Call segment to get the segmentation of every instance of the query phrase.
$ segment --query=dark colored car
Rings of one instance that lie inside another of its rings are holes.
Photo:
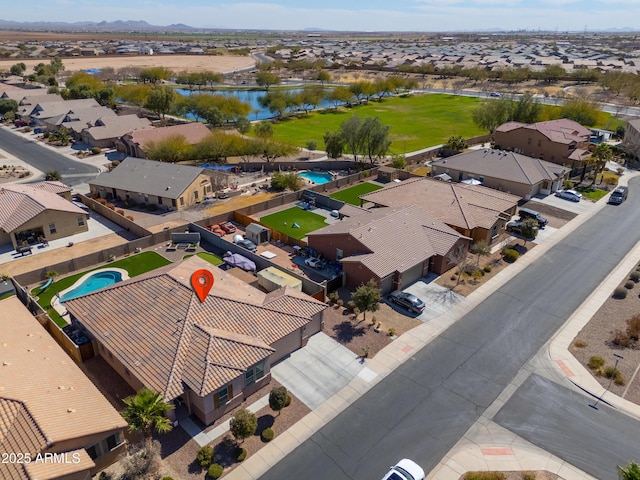
[[[255,253],[257,249],[257,248],[256,244],[251,241],[247,239],[241,239],[243,240],[239,240],[235,241],[236,244],[243,248]]]
[[[538,212],[534,210],[527,208],[521,208],[519,211],[520,219],[523,220],[527,218],[532,218],[538,221],[539,228],[544,228],[549,221]]]
[[[619,187],[617,187],[612,193],[609,199],[609,203],[614,204],[620,204],[626,200],[628,195],[628,188],[623,186]]]
[[[422,313],[425,308],[425,303],[420,299],[414,295],[406,292],[398,291],[393,291],[389,296],[390,301],[395,303],[406,308],[410,311],[418,314]]]

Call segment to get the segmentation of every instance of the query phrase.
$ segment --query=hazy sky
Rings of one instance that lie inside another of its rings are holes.
[[[640,30],[640,0],[312,0],[273,0],[269,1],[215,0],[32,0],[26,2],[3,0],[0,19],[20,21],[30,20],[49,21],[85,21],[142,20],[158,25],[181,23],[196,27],[247,29],[297,29],[313,28],[366,31],[437,31],[503,29],[579,31],[629,27]]]

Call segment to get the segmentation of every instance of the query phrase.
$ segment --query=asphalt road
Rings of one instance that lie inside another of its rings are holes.
[[[389,467],[403,457],[411,458],[421,464],[426,471],[431,471],[483,412],[500,394],[521,369],[543,346],[640,238],[640,196],[639,179],[631,182],[629,199],[620,206],[608,206],[548,251],[546,255],[523,271],[383,380],[264,475],[263,479],[301,478],[310,479],[380,479]],[[518,432],[542,429],[561,431],[563,442],[551,441],[553,434],[536,436],[536,444],[561,458],[575,462],[575,445],[608,445],[595,455],[582,457],[579,467],[598,478],[618,478],[614,469],[607,476],[602,467],[616,465],[615,451],[626,452],[629,445],[637,445],[637,436],[630,433],[640,431],[640,422],[627,418],[628,429],[614,432],[610,427],[611,416],[593,415],[593,409],[576,409],[570,422],[565,421],[566,409],[555,408],[567,399],[576,401],[562,385],[536,393],[535,399],[546,399],[546,425],[537,425],[539,417],[531,415],[528,404],[516,409],[518,396],[510,406],[509,424],[518,425]]]
[[[0,128],[0,148],[42,172],[57,170],[62,176],[62,181],[69,186],[73,186],[86,183],[90,180],[96,177],[99,171],[96,167],[71,159],[64,155],[55,152],[37,143],[15,134],[7,130],[7,126]]]

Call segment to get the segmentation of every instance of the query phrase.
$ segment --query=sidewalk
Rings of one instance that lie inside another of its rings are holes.
[[[237,467],[225,477],[231,480],[257,479],[288,454],[409,358],[417,350],[423,347],[479,304],[488,296],[546,253],[552,247],[606,206],[608,194],[587,212],[576,217],[509,268],[504,270],[451,309],[438,317],[407,332],[367,362],[368,369],[376,375],[359,376],[319,407]],[[486,411],[426,478],[442,480],[458,480],[464,472],[475,470],[547,470],[567,480],[591,479],[594,478],[560,459],[520,438],[511,432],[493,423],[491,419],[494,415],[529,374],[530,365],[526,365],[506,390]],[[640,256],[640,241],[638,246],[624,259],[548,344],[550,368],[557,377],[570,377],[570,381],[599,396],[603,389],[567,350],[575,335],[596,311]],[[640,416],[640,407],[609,395],[607,401],[636,416]],[[621,177],[620,185],[627,185],[630,178],[640,175],[634,172]]]

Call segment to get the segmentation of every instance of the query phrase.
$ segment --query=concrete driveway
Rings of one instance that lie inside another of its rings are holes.
[[[325,334],[321,332],[311,337],[305,347],[298,350],[271,368],[272,376],[312,410],[316,408],[347,385],[354,377],[359,376],[367,382],[376,376],[358,356]]]
[[[578,214],[584,213],[595,207],[595,203],[590,200],[583,199],[579,202],[574,202],[557,197],[554,195],[550,195],[546,196],[537,196],[532,200],[548,205]]]
[[[426,322],[436,317],[449,310],[456,304],[465,298],[461,295],[452,291],[448,288],[438,285],[433,281],[438,277],[434,275],[418,281],[408,287],[403,291],[413,294],[425,302],[426,307],[422,314],[417,318],[422,321]]]

